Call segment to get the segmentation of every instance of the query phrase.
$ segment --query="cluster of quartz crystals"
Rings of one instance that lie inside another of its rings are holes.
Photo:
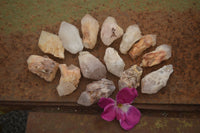
[[[87,13],[81,20],[82,40],[78,28],[74,25],[63,21],[60,26],[58,35],[43,31],[41,33],[38,44],[39,48],[45,53],[51,54],[56,57],[64,59],[64,49],[65,49],[72,54],[80,53],[78,57],[80,68],[73,65],[60,64],[47,57],[44,57],[36,55],[31,55],[27,61],[29,70],[49,82],[51,82],[55,77],[58,68],[60,68],[61,74],[60,81],[56,89],[57,89],[59,96],[69,95],[77,89],[82,73],[83,77],[90,79],[97,80],[87,85],[86,90],[82,92],[77,102],[82,105],[89,106],[98,101],[102,97],[109,97],[115,89],[114,83],[106,78],[107,70],[114,75],[120,78],[118,82],[119,90],[126,87],[131,88],[136,88],[140,86],[140,82],[143,71],[141,67],[150,67],[158,64],[165,60],[169,59],[171,56],[171,46],[164,44],[159,46],[153,51],[145,54],[142,58],[141,66],[135,65],[124,71],[125,63],[118,53],[114,48],[108,47],[105,52],[104,59],[105,66],[98,58],[86,51],[82,51],[84,47],[88,49],[93,49],[97,42],[97,38],[100,26],[98,21]],[[119,51],[123,54],[129,53],[133,60],[142,54],[148,48],[156,45],[156,35],[152,34],[142,35],[139,25],[135,24],[128,26],[125,32],[123,30],[117,23],[114,17],[108,16],[103,22],[100,33],[100,38],[104,45],[109,46],[116,40],[122,36],[122,40],[119,46]],[[173,65],[167,65],[145,76],[141,82],[141,89],[142,93],[152,94],[157,92],[166,85],[170,75],[173,71]]]

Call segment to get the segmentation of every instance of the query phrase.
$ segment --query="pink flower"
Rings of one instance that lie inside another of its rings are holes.
[[[98,103],[98,105],[102,108],[104,108],[104,112],[101,115],[102,119],[106,120],[107,121],[111,121],[115,119],[119,120],[120,124],[123,129],[128,130],[132,129],[140,120],[141,114],[139,110],[130,104],[134,101],[133,100],[138,96],[137,90],[134,88],[122,88],[118,93],[116,97],[116,101],[111,98],[101,98]]]

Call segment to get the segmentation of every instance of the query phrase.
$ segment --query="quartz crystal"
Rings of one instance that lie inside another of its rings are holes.
[[[99,24],[97,20],[95,18],[88,14],[87,14],[82,18],[81,23],[81,28],[83,36],[83,44],[85,48],[92,49],[94,48],[97,40],[97,37],[99,29]]]
[[[102,62],[97,58],[88,52],[86,51],[82,51],[84,52],[80,52],[78,57],[79,61],[79,63],[81,70],[82,73],[85,78],[93,79],[98,80],[104,78],[106,78],[106,72],[107,74],[106,68]]]
[[[57,89],[59,96],[69,95],[70,94],[74,91],[75,91],[78,86],[79,82],[79,80],[81,77],[80,69],[77,67],[73,65],[67,66],[65,65],[67,64],[60,64],[59,66],[61,73],[61,79],[60,77],[59,86],[58,84]]]
[[[86,90],[83,92],[81,94],[77,102],[77,103],[85,106],[89,106],[93,104],[94,103],[96,103],[99,99],[103,97],[107,98],[114,92],[115,88],[115,86],[113,82],[107,79],[102,79],[98,81],[95,81],[91,83],[86,86]]]
[[[173,67],[170,63],[170,65],[166,65],[159,69],[148,74],[142,79],[141,84],[141,91],[142,93],[151,94],[157,93],[159,90],[166,86],[168,80],[173,71]]]
[[[106,18],[102,25],[101,32],[101,39],[103,43],[107,46],[111,45],[113,41],[119,38],[123,35],[123,29],[120,27],[118,25],[115,19],[115,18],[109,16],[109,17]]]
[[[77,52],[82,51],[83,47],[82,41],[79,34],[79,30],[73,25],[69,23],[63,21],[60,26],[59,32],[59,36],[65,49],[71,53],[74,54],[79,53]]]
[[[125,34],[123,36],[120,46],[120,52],[123,54],[127,54],[127,53],[131,47],[132,47],[134,43],[140,39],[142,37],[141,32],[138,25],[136,24],[129,26],[126,30]]]
[[[158,64],[165,60],[169,59],[171,56],[171,46],[169,45],[164,44],[159,46],[153,51],[148,53],[147,53],[143,56],[143,60],[142,61],[141,66],[146,67],[150,67]]]
[[[104,61],[106,65],[108,71],[116,76],[120,77],[121,74],[124,70],[125,64],[123,60],[119,55],[118,53],[114,48],[108,47],[106,50],[104,57]]]
[[[119,89],[121,90],[123,88],[127,88],[125,87],[132,88],[136,88],[140,85],[140,81],[143,70],[142,68],[136,65],[134,65],[132,66],[128,69],[123,72],[120,77],[120,80],[118,81]]]
[[[44,57],[36,55],[33,55],[29,56],[29,57],[27,61],[28,67],[28,68],[31,72],[39,76],[40,77],[45,79],[46,81],[51,82],[55,77],[56,73],[58,69],[58,66],[59,64],[51,59],[47,57]]]
[[[156,35],[150,34],[143,36],[138,43],[137,42],[129,52],[129,54],[132,58],[133,59],[134,59],[142,54],[143,52],[144,51],[148,48],[152,46],[155,46],[156,44]]]
[[[42,31],[40,36],[38,45],[41,50],[45,53],[48,53],[54,55],[54,56],[59,58],[64,59],[64,48],[60,39],[57,35],[44,31]]]

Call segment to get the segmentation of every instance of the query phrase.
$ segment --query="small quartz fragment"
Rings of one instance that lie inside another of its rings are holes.
[[[77,102],[77,103],[85,106],[89,106],[93,104],[94,103],[98,102],[99,99],[103,97],[107,98],[113,93],[115,89],[115,85],[114,85],[113,81],[111,81],[107,79],[102,79],[98,81],[95,81],[91,83],[86,86],[86,90],[83,92],[81,94]]]
[[[59,86],[58,84],[57,89],[59,96],[69,95],[70,94],[74,91],[75,91],[78,86],[79,82],[79,80],[81,77],[80,69],[77,67],[73,65],[71,65],[67,67],[66,64],[60,64],[59,66],[61,73],[61,77],[59,82]]]
[[[64,59],[64,48],[60,39],[57,35],[44,31],[42,31],[40,36],[38,45],[41,50],[45,53],[49,53],[55,56],[56,57],[63,59]]]
[[[124,70],[125,64],[123,60],[119,55],[118,53],[114,48],[108,47],[106,50],[104,57],[104,61],[106,65],[108,71],[116,76],[120,77],[121,74]]]
[[[32,55],[30,56],[29,57],[27,61],[28,67],[28,68],[31,72],[41,77],[42,79],[43,77],[46,81],[51,82],[55,77],[56,73],[58,69],[59,64],[51,59],[47,57],[44,57],[36,55]]]
[[[120,45],[120,52],[123,54],[127,54],[127,53],[131,47],[132,47],[134,43],[140,39],[142,37],[141,32],[138,25],[136,24],[129,26],[126,30],[125,34],[123,36],[122,41]]]
[[[106,78],[106,72],[107,74],[106,68],[102,62],[97,58],[88,52],[86,51],[82,51],[84,52],[80,52],[78,57],[79,61],[79,66],[80,64],[81,71],[84,77],[87,78],[92,79],[99,80],[103,78]]]
[[[128,69],[124,71],[121,75],[119,82],[118,80],[119,89],[121,90],[121,89],[126,87],[131,88],[136,88],[140,85],[140,81],[143,70],[142,68],[136,65],[131,66],[129,69]]]
[[[133,59],[134,59],[142,54],[143,52],[144,51],[151,46],[155,46],[156,44],[156,35],[150,34],[143,36],[138,43],[137,42],[129,52],[129,54],[132,58]]]
[[[173,71],[173,67],[170,63],[170,65],[166,65],[159,69],[148,74],[142,79],[141,84],[141,91],[142,93],[151,94],[157,93],[159,90],[166,86],[168,80]]]
[[[115,19],[115,18],[108,16],[110,17],[107,17],[104,21],[102,25],[101,34],[101,39],[103,43],[107,46],[111,45],[113,41],[119,38],[123,35],[123,29],[120,27],[118,25]]]
[[[65,49],[71,53],[74,54],[78,53],[78,52],[83,50],[83,46],[82,41],[79,34],[79,30],[73,25],[64,21],[63,21],[60,26],[59,32],[59,36]]]
[[[148,53],[147,53],[143,56],[143,60],[142,61],[141,66],[146,67],[150,67],[158,64],[165,60],[169,59],[171,56],[171,46],[169,45],[164,44],[159,46],[155,49],[156,50]]]
[[[99,24],[97,20],[95,18],[88,14],[87,14],[82,18],[81,23],[81,28],[83,36],[83,44],[85,48],[92,49],[94,48],[97,40],[97,37],[99,29]]]

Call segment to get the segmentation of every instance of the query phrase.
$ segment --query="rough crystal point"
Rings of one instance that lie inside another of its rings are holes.
[[[148,53],[147,53],[143,56],[143,60],[142,61],[141,66],[146,67],[150,67],[158,64],[165,60],[169,59],[171,56],[171,46],[169,45],[164,44],[159,46],[155,49],[156,50]]]
[[[47,57],[44,57],[36,55],[33,55],[29,56],[29,57],[27,61],[28,67],[28,68],[31,72],[39,76],[40,77],[45,79],[46,81],[51,82],[55,77],[56,73],[58,69],[58,66],[59,64],[51,59]]]
[[[44,31],[42,31],[40,36],[38,45],[41,50],[45,53],[48,53],[54,55],[56,57],[64,59],[64,48],[60,39],[57,35]]]
[[[93,104],[94,103],[96,103],[99,99],[103,97],[107,98],[114,92],[115,88],[115,86],[113,82],[107,79],[102,79],[98,81],[95,81],[91,83],[86,86],[86,90],[83,92],[81,94],[77,102],[77,103],[85,106],[89,106]]]
[[[136,88],[140,85],[140,81],[143,70],[142,68],[136,65],[131,66],[129,69],[128,69],[124,71],[121,75],[119,82],[118,80],[119,89],[121,90],[121,89],[126,87],[131,88]]]
[[[142,93],[151,94],[157,93],[159,90],[166,86],[168,80],[170,75],[171,75],[173,71],[173,67],[170,63],[170,65],[166,65],[159,69],[148,74],[142,79],[141,84],[141,91]]]
[[[74,54],[79,53],[77,52],[82,51],[83,47],[82,41],[79,34],[79,30],[73,25],[69,23],[63,21],[60,26],[59,32],[59,36],[65,49],[71,53]]]
[[[127,53],[131,47],[132,47],[134,43],[140,39],[142,37],[141,32],[138,25],[136,24],[129,26],[126,30],[125,34],[123,36],[122,41],[120,45],[120,52],[123,54],[127,54]]]
[[[106,65],[108,71],[115,75],[116,76],[120,77],[121,74],[124,70],[125,64],[123,60],[119,55],[117,51],[113,48],[108,47],[106,50],[104,57],[104,61]]]
[[[115,19],[115,18],[109,16],[109,17],[106,18],[102,25],[101,32],[101,39],[103,43],[107,46],[111,45],[113,41],[119,38],[123,35],[123,29],[117,25],[117,23]]]
[[[99,24],[97,20],[95,18],[88,14],[87,14],[82,18],[81,23],[81,28],[83,36],[83,44],[85,48],[92,49],[94,48],[97,40],[97,37],[99,29]]]
[[[98,80],[104,78],[106,78],[106,72],[107,74],[106,68],[100,60],[88,52],[86,51],[82,51],[84,52],[80,52],[78,57],[81,70],[82,73],[85,78],[93,79]]]
[[[143,36],[138,43],[137,42],[129,52],[129,54],[132,58],[133,59],[134,59],[142,54],[143,52],[144,51],[148,48],[152,46],[155,46],[156,44],[156,35],[150,34]]]
[[[59,86],[58,84],[57,89],[59,96],[62,96],[70,94],[74,91],[75,91],[78,86],[79,82],[79,80],[81,77],[80,69],[77,67],[73,65],[71,65],[68,67],[67,68],[66,64],[60,64],[59,66],[61,73],[61,77],[59,82]]]

